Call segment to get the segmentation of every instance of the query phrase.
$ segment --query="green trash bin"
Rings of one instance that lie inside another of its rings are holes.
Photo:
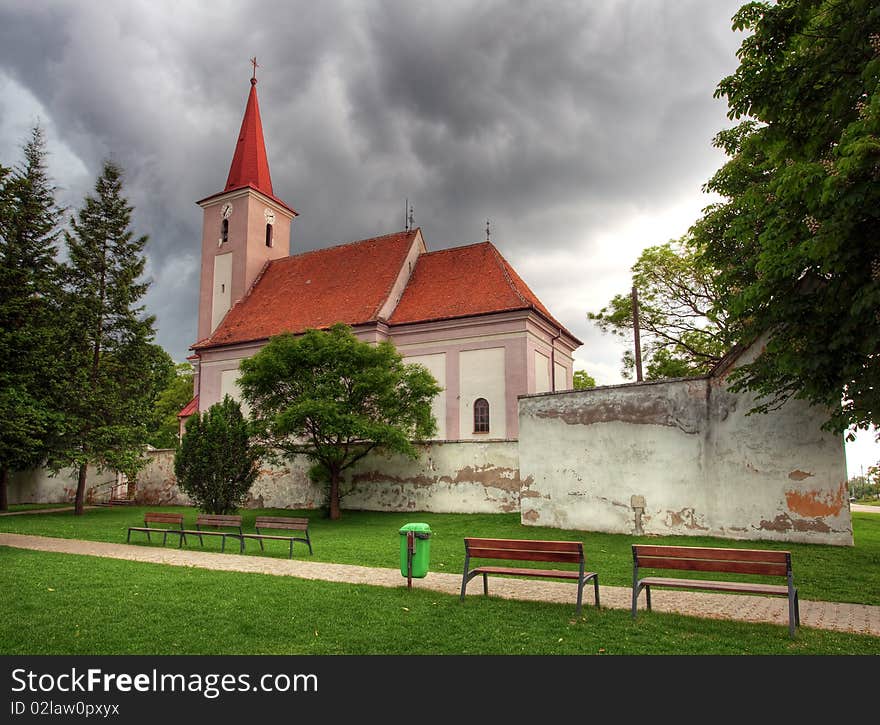
[[[407,532],[413,532],[413,538],[414,552],[412,558],[412,578],[424,578],[428,571],[430,552],[430,544],[431,530],[429,525],[425,523],[407,523],[399,529],[400,539],[400,564],[401,574],[406,578],[408,574],[407,565],[408,555]]]

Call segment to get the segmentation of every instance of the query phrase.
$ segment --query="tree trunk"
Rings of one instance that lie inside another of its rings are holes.
[[[339,471],[331,470],[330,475],[331,479],[330,483],[329,502],[329,518],[332,520],[338,520],[340,516],[339,485],[340,475]]]
[[[84,500],[86,484],[87,468],[87,463],[82,463],[79,469],[78,483],[75,500],[75,515],[82,515],[84,512]]]
[[[9,470],[7,467],[3,467],[0,471],[0,511],[8,511],[8,498],[7,491],[8,493]]]

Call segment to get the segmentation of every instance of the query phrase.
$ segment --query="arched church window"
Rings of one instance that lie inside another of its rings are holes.
[[[474,403],[474,433],[488,433],[490,429],[489,404],[487,400],[483,398],[479,398]]]
[[[268,223],[266,224],[265,239],[265,244],[268,248],[273,246],[273,225]]]
[[[221,243],[226,243],[228,240],[229,223],[228,219],[223,219],[221,225]]]

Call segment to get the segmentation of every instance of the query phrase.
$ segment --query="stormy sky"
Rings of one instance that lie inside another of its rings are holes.
[[[148,234],[149,311],[157,316],[158,342],[180,361],[195,340],[201,212],[193,202],[223,189],[249,88],[250,56],[258,57],[258,93],[275,194],[296,209],[291,248],[294,253],[399,230],[404,226],[404,198],[409,198],[430,250],[484,240],[487,217],[493,242],[560,321],[585,343],[576,353],[576,369],[586,369],[602,384],[619,383],[621,346],[585,318],[630,286],[629,269],[642,249],[683,235],[711,200],[700,188],[725,159],[710,143],[716,132],[730,126],[724,101],[712,98],[717,82],[734,70],[741,36],[730,28],[739,0],[605,0],[601,2],[452,0],[442,2],[251,0],[176,1],[0,0],[0,164],[18,162],[21,145],[36,121],[45,128],[51,153],[49,164],[62,203],[76,210],[109,156],[123,166],[137,233]],[[878,459],[877,448],[850,447],[850,474]]]

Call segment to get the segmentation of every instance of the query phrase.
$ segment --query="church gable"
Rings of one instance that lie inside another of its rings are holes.
[[[407,287],[390,320],[391,325],[416,323],[476,316],[501,312],[532,309],[540,314],[555,327],[565,329],[550,314],[546,308],[490,242],[483,242],[467,246],[451,248],[425,254],[420,257]]]

